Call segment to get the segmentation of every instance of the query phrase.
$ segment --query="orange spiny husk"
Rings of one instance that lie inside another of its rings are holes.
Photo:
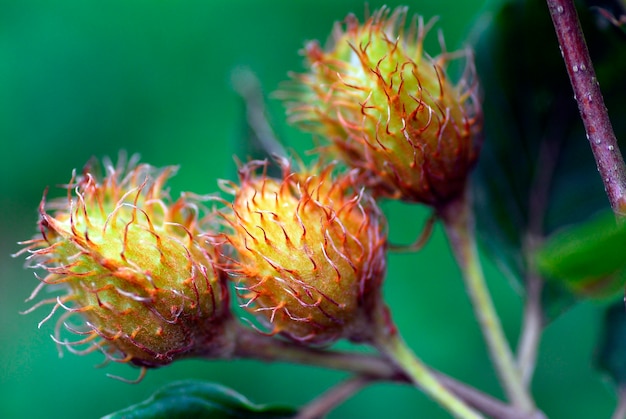
[[[233,231],[226,236],[234,251],[231,273],[238,284],[243,306],[253,313],[275,333],[280,333],[294,340],[311,344],[328,344],[340,338],[362,341],[370,338],[371,320],[382,303],[380,289],[385,271],[386,223],[374,200],[355,184],[355,172],[334,176],[334,165],[295,172],[286,160],[280,162],[283,170],[282,179],[269,178],[258,170],[266,167],[267,162],[252,161],[239,169],[240,183],[230,187],[235,196],[230,210],[223,215]]]
[[[218,254],[214,245],[198,237],[209,224],[209,215],[201,216],[201,203],[185,195],[172,203],[163,185],[176,170],[175,166],[159,169],[131,160],[125,168],[122,157],[116,167],[105,159],[105,177],[98,175],[99,165],[92,162],[66,186],[68,197],[46,202],[45,196],[40,206],[39,237],[24,243],[30,266],[48,272],[30,299],[34,299],[41,288],[56,289],[58,296],[38,303],[30,311],[49,302],[53,308],[46,321],[60,308],[66,311],[58,320],[53,338],[60,346],[78,354],[101,350],[108,360],[131,363],[144,367],[154,367],[167,364],[178,358],[227,350],[228,344],[223,328],[230,315],[225,273],[219,269]],[[80,337],[71,341],[62,337],[63,328],[75,333]]]
[[[281,94],[285,99],[290,121],[330,141],[332,145],[319,148],[321,155],[341,159],[350,167],[360,169],[364,175],[362,181],[370,187],[374,196],[382,196],[436,206],[443,205],[463,192],[468,174],[476,162],[481,144],[482,114],[472,52],[468,49],[454,53],[444,51],[434,59],[423,51],[423,41],[430,24],[426,25],[416,16],[407,27],[407,8],[397,8],[393,12],[384,6],[362,24],[351,14],[341,23],[336,23],[329,46],[325,50],[315,41],[308,42],[303,52],[306,59],[307,73],[294,75]],[[456,59],[465,59],[465,72],[455,85],[446,74],[448,63]]]

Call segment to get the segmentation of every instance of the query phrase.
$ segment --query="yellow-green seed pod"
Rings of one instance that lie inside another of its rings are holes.
[[[60,308],[66,311],[58,320],[54,340],[72,352],[85,353],[100,349],[110,360],[150,367],[165,365],[179,358],[225,350],[228,344],[224,337],[223,324],[229,316],[225,273],[218,269],[217,252],[213,245],[198,238],[205,221],[199,215],[199,203],[184,195],[175,202],[171,202],[164,188],[165,181],[177,170],[174,166],[160,170],[145,164],[137,165],[132,160],[125,169],[121,163],[116,167],[105,160],[106,175],[102,178],[97,174],[98,165],[90,164],[67,185],[67,198],[42,203],[40,209],[40,236],[26,243],[31,268],[44,268],[48,273],[30,298],[35,298],[41,288],[57,289],[60,296],[38,302],[32,309],[48,303],[54,305],[49,318]],[[68,340],[61,336],[64,327],[80,335],[80,339]]]
[[[283,334],[294,340],[314,344],[326,344],[341,338],[347,338],[357,341],[369,338],[371,319],[381,303],[380,289],[385,270],[386,231],[384,218],[371,197],[354,185],[354,172],[334,177],[332,164],[317,174],[315,170],[294,173],[287,162],[282,161],[283,179],[270,178],[257,172],[267,162],[251,162],[240,169],[240,183],[231,185],[230,191],[234,194],[231,213],[223,215],[233,229],[227,237],[234,250],[232,273],[238,283],[244,306],[275,332]]]
[[[336,24],[329,47],[322,49],[316,41],[308,42],[304,50],[308,73],[292,75],[295,82],[283,93],[291,121],[331,142],[332,146],[319,148],[322,153],[344,160],[348,166],[361,169],[366,183],[375,195],[439,206],[458,196],[464,188],[468,174],[476,161],[479,152],[482,115],[472,55],[469,50],[452,53],[444,52],[433,59],[423,51],[423,42],[427,29],[420,18],[414,18],[406,30],[407,8],[399,8],[392,12],[383,7],[362,24],[352,14],[346,18],[343,25]],[[445,73],[449,60],[463,57],[466,62],[465,72],[458,83],[453,84]]]

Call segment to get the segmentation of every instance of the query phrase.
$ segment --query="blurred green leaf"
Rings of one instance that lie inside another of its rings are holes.
[[[580,224],[552,235],[537,253],[537,266],[540,272],[547,278],[561,281],[567,288],[580,295],[600,298],[612,296],[623,287],[626,280],[626,223],[616,223],[614,216],[611,212],[588,222]]]
[[[295,409],[280,406],[258,405],[254,404],[242,395],[229,388],[213,383],[197,381],[182,381],[184,382],[173,383],[159,390],[148,399],[140,403],[106,416],[102,419],[179,419],[187,418],[236,419],[240,418],[267,419],[290,418],[296,413]]]
[[[546,5],[540,1],[514,0],[503,3],[500,9],[480,20],[476,32],[480,34],[476,43],[477,69],[484,89],[485,140],[475,179],[475,197],[478,234],[486,249],[522,289],[528,272],[528,260],[534,246],[562,227],[582,222],[609,206],[580,118]],[[626,102],[622,99],[626,88],[626,44],[614,30],[602,30],[594,24],[592,11],[581,7],[579,14],[608,108],[615,115],[626,115]],[[543,292],[544,306],[547,317],[553,318],[574,302],[575,296],[555,282],[548,282]],[[616,136],[626,140],[626,120],[614,117]]]
[[[602,332],[596,352],[596,357],[595,361],[596,367],[606,374],[617,384],[622,384],[626,383],[626,307],[621,301],[607,308],[605,314]]]

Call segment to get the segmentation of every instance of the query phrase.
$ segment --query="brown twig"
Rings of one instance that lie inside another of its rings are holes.
[[[613,211],[620,216],[626,216],[626,167],[613,130],[589,53],[585,41],[573,0],[546,0],[567,70],[586,132]]]
[[[611,417],[611,419],[626,419],[626,389],[623,385],[618,388],[618,402],[616,408]]]
[[[528,201],[528,221],[523,241],[524,253],[527,258],[527,268],[525,280],[526,294],[522,327],[517,349],[517,359],[523,382],[526,386],[530,385],[535,368],[538,348],[544,324],[544,314],[541,300],[544,283],[543,279],[537,271],[534,261],[534,255],[543,242],[545,233],[544,228],[544,223],[557,166],[566,138],[566,128],[571,124],[569,113],[562,111],[565,104],[565,95],[559,92],[549,119],[550,123],[546,128],[544,135],[540,142],[536,165],[536,169],[529,192]]]
[[[367,377],[371,380],[377,380],[394,382],[409,383],[409,378],[386,359],[380,356],[372,354],[341,352],[307,347],[273,337],[260,334],[251,330],[241,328],[236,334],[237,340],[232,358],[255,359],[267,362],[289,362],[322,367],[344,371]],[[524,412],[476,389],[466,384],[460,382],[442,373],[431,369],[431,373],[447,388],[472,407],[495,419],[544,419],[540,411]]]
[[[334,408],[339,405],[366,386],[375,380],[366,376],[358,376],[358,375],[348,379],[333,387],[329,390],[316,398],[311,402],[302,408],[294,419],[317,419],[322,418]]]

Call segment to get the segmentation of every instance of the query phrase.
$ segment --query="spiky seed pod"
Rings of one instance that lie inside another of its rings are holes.
[[[232,232],[226,236],[235,251],[232,273],[238,283],[244,306],[270,327],[294,340],[314,344],[326,344],[341,338],[347,338],[357,341],[368,339],[371,327],[370,319],[381,304],[380,289],[385,270],[386,229],[384,219],[373,199],[354,184],[354,173],[333,177],[333,166],[329,165],[318,174],[315,170],[294,172],[287,161],[281,161],[283,179],[275,179],[256,172],[268,163],[256,161],[247,164],[239,170],[240,183],[231,185],[230,190],[234,195],[231,212],[223,216],[232,227]]]
[[[384,196],[438,206],[459,195],[464,188],[468,174],[478,157],[482,116],[472,54],[470,49],[453,53],[443,52],[433,59],[423,51],[423,42],[428,28],[421,18],[414,18],[406,31],[407,8],[397,8],[393,12],[383,7],[362,24],[352,15],[348,15],[343,24],[337,23],[326,51],[315,41],[307,43],[304,52],[308,73],[291,75],[294,80],[282,91],[291,121],[331,141],[332,146],[319,148],[321,152],[343,160],[350,166],[361,169],[365,175],[364,180],[373,190],[374,196]],[[452,83],[446,74],[447,63],[456,58],[465,58],[465,72],[457,84]]]
[[[44,269],[48,272],[30,298],[35,298],[41,288],[57,289],[60,296],[38,302],[30,311],[42,305],[51,304],[53,308],[46,321],[59,309],[65,310],[58,320],[54,336],[55,341],[73,352],[87,353],[100,349],[110,360],[150,367],[165,365],[178,358],[227,349],[228,343],[224,335],[224,322],[229,316],[225,273],[217,269],[217,254],[213,246],[198,239],[202,221],[198,203],[184,195],[172,203],[163,188],[166,180],[176,172],[175,166],[159,170],[146,164],[138,165],[132,159],[125,170],[122,158],[117,167],[105,160],[106,177],[99,178],[97,164],[88,164],[81,175],[73,177],[67,187],[67,197],[47,203],[43,199],[40,208],[40,236],[26,243],[30,267]],[[61,337],[63,327],[81,336],[70,341]],[[51,216],[47,210],[55,210]]]

